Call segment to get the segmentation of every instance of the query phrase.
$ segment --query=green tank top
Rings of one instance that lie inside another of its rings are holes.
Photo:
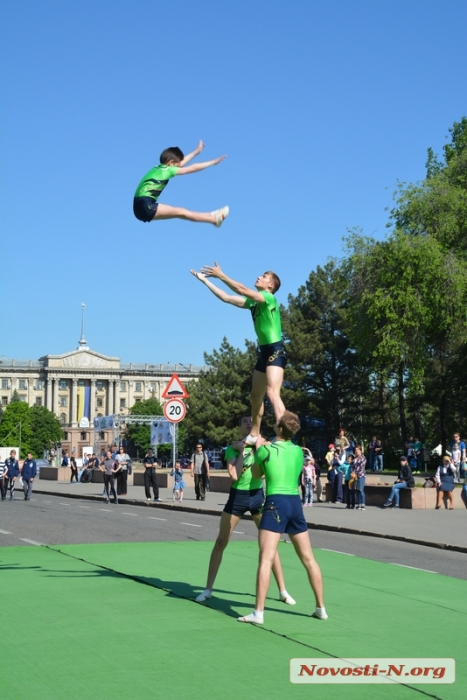
[[[264,303],[258,303],[245,296],[245,308],[250,309],[252,316],[257,337],[260,345],[267,345],[278,342],[282,340],[282,331],[279,306],[275,297],[272,293],[263,290],[259,292],[264,298]]]
[[[158,165],[150,170],[142,179],[137,188],[134,197],[149,197],[157,201],[158,198],[166,186],[170,178],[176,175],[178,170],[178,166]]]
[[[255,462],[253,448],[250,446],[245,446],[243,457],[243,468],[238,481],[232,482],[231,487],[238,490],[252,490],[262,488],[263,482],[262,478],[256,479],[252,477],[251,467]],[[226,461],[230,460],[235,460],[239,454],[231,445],[226,449],[225,456]]]
[[[299,491],[298,487],[299,479],[303,466],[303,454],[301,448],[289,441],[285,441],[279,440],[274,443],[262,446],[256,451],[255,462],[262,467],[266,481],[266,496],[279,495],[298,495]]]

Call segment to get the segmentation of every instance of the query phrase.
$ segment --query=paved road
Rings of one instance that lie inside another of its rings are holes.
[[[0,505],[0,547],[37,544],[68,544],[81,543],[203,540],[213,541],[217,535],[219,516],[160,508],[156,506],[144,507],[129,504],[107,505],[102,501],[75,499],[35,494],[32,501],[25,503],[20,494],[13,502],[6,501]],[[396,541],[343,533],[314,530],[310,533],[314,547],[335,551],[401,566],[407,566],[467,580],[467,558],[466,554]],[[233,540],[256,540],[256,529],[253,522],[242,519],[233,535]]]

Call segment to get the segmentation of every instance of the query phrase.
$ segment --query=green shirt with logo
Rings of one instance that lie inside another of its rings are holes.
[[[257,337],[260,345],[267,345],[278,342],[282,340],[282,331],[279,306],[275,297],[272,293],[262,290],[259,292],[264,298],[264,302],[260,303],[246,297],[244,307],[249,309],[251,312]]]
[[[166,186],[169,180],[178,173],[178,166],[158,165],[150,170],[142,179],[137,188],[134,197],[150,197],[156,201]]]
[[[263,487],[263,482],[262,478],[256,479],[252,477],[251,467],[255,461],[253,449],[251,446],[245,445],[243,456],[243,468],[238,480],[232,483],[231,487],[238,490],[254,490]],[[225,456],[226,461],[231,460],[236,460],[239,453],[231,446],[226,449]]]
[[[303,453],[301,448],[289,441],[278,440],[271,444],[263,445],[256,450],[255,461],[262,469],[265,475],[266,483],[266,496],[279,495],[299,495],[298,485],[303,466]]]

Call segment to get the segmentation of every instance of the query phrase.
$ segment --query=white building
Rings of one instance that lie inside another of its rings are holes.
[[[78,457],[82,457],[82,448],[95,443],[93,421],[98,416],[127,413],[134,403],[153,397],[159,400],[173,373],[177,373],[183,383],[196,380],[202,367],[190,365],[184,365],[121,363],[119,358],[106,356],[90,349],[82,336],[78,349],[61,355],[47,355],[37,360],[19,360],[2,358],[0,362],[0,398],[3,408],[10,402],[15,390],[19,398],[31,405],[43,405],[56,414],[62,424],[64,432],[62,446],[71,452],[74,448]],[[100,441],[110,442],[112,437],[111,430],[100,434]]]

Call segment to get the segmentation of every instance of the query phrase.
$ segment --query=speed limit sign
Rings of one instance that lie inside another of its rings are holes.
[[[185,417],[186,413],[186,406],[182,400],[178,399],[171,399],[165,403],[163,409],[165,418],[169,421],[174,423],[178,423]]]

